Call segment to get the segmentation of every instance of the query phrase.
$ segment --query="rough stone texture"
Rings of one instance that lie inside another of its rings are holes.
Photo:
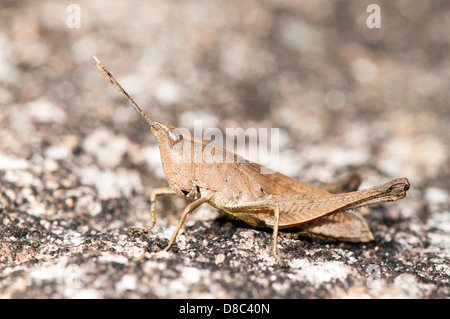
[[[366,27],[368,1],[291,1],[76,1],[81,11],[81,28],[68,28],[67,2],[54,1],[3,1],[0,5],[0,246],[0,298],[228,298],[449,298],[450,204],[449,126],[450,114],[450,8],[447,1],[377,1],[381,8],[381,30]],[[146,125],[92,66],[91,54],[97,54],[146,112],[156,120],[192,129],[194,120],[202,120],[203,127],[280,128],[280,160],[274,164],[283,173],[312,182],[330,182],[350,172],[361,172],[365,188],[398,177],[409,177],[412,187],[405,200],[373,208],[368,219],[377,241],[367,244],[326,243],[307,239],[279,238],[279,248],[286,265],[276,264],[270,254],[271,232],[251,228],[209,207],[202,207],[188,218],[171,253],[151,253],[165,246],[187,201],[178,197],[167,197],[157,201],[157,225],[147,236],[128,232],[128,227],[148,223],[151,189],[167,185],[160,165],[158,148]]]

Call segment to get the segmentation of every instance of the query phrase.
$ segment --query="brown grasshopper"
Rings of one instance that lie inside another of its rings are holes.
[[[207,203],[255,227],[273,227],[273,254],[279,262],[277,242],[279,229],[298,228],[304,234],[317,238],[353,242],[368,242],[375,239],[366,222],[359,216],[348,211],[371,205],[403,199],[410,185],[406,178],[396,179],[382,185],[362,190],[356,191],[360,181],[355,175],[340,183],[316,187],[276,172],[269,174],[261,174],[262,165],[245,160],[240,156],[211,144],[205,140],[196,139],[185,131],[173,126],[151,120],[139,107],[99,60],[94,56],[96,67],[126,99],[136,112],[147,121],[159,145],[163,169],[170,187],[154,188],[151,194],[151,212],[150,226],[143,228],[132,227],[132,230],[139,230],[143,233],[150,231],[155,224],[155,200],[157,196],[179,194],[195,200],[186,206],[176,229],[164,251],[170,250],[187,215],[203,204]],[[333,194],[349,188],[355,191]]]

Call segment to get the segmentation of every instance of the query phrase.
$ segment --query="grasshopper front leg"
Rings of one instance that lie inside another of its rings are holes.
[[[165,195],[175,195],[179,194],[176,191],[169,187],[161,187],[163,188],[159,188],[153,189],[153,190],[151,194],[151,201],[150,214],[151,212],[150,220],[150,224],[147,226],[143,228],[137,227],[132,227],[128,230],[133,231],[140,231],[142,235],[143,234],[149,232],[154,226],[156,222],[156,218],[155,213],[156,208],[155,204],[157,195],[158,196]]]
[[[152,191],[151,196],[151,212],[150,225],[144,228],[136,227],[131,227],[129,231],[139,231],[143,234],[151,230],[154,226],[156,222],[155,211],[155,202],[157,196],[166,195],[177,195],[178,193],[174,190],[168,187],[163,187],[161,188],[157,188]],[[182,216],[176,229],[170,240],[168,245],[162,251],[169,251],[173,245],[176,239],[177,235],[183,224],[188,214],[195,210],[202,204],[208,201],[210,199],[207,197],[202,197],[193,202],[186,206],[183,212]]]

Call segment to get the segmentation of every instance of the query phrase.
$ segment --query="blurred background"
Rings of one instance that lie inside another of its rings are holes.
[[[138,218],[144,225],[148,218],[148,196],[154,187],[166,186],[156,143],[147,126],[94,67],[91,55],[95,54],[109,69],[143,110],[155,120],[191,129],[195,120],[203,120],[203,128],[280,128],[279,171],[305,181],[330,182],[351,172],[361,172],[366,187],[400,177],[408,177],[412,186],[407,197],[385,213],[392,218],[400,217],[432,225],[445,232],[449,231],[450,163],[449,159],[450,119],[450,3],[444,0],[354,1],[292,1],[288,0],[208,1],[185,0],[181,1],[27,1],[1,0],[0,5],[0,189],[3,195],[1,205],[23,205],[29,214],[44,217],[64,209],[94,215],[109,211],[126,211],[131,201],[129,225]],[[368,27],[375,17],[366,8],[373,3],[379,4],[380,28]],[[105,227],[123,227],[104,217],[96,221]],[[185,201],[174,198],[175,211],[179,211]]]
[[[31,160],[37,156],[72,162],[85,151],[96,157],[100,156],[96,147],[86,149],[84,142],[96,132],[111,143],[120,136],[127,139],[118,155],[108,164],[115,166],[128,153],[128,165],[140,163],[139,149],[154,145],[144,121],[138,118],[92,65],[91,54],[97,55],[147,113],[156,120],[191,129],[194,120],[202,119],[204,127],[280,128],[280,170],[296,177],[326,181],[335,178],[337,170],[352,166],[373,167],[389,177],[409,177],[413,185],[424,184],[447,188],[450,165],[448,150],[450,135],[449,78],[450,8],[446,1],[379,1],[381,28],[368,28],[371,12],[365,12],[371,1],[207,1],[79,1],[73,5],[66,1],[1,1],[0,103],[1,155],[5,158]]]

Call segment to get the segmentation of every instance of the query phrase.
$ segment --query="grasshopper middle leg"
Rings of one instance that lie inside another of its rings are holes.
[[[250,210],[267,209],[272,210],[274,215],[273,218],[273,226],[270,226],[273,228],[272,251],[275,258],[278,262],[284,261],[279,257],[278,252],[278,245],[277,247],[278,241],[279,228],[280,216],[280,208],[279,204],[271,200],[260,200],[262,201],[244,203],[238,204],[233,207],[236,211],[245,210]]]
[[[209,200],[210,199],[206,197],[202,197],[186,206],[183,212],[182,216],[176,229],[170,240],[168,245],[162,250],[167,251],[169,251],[173,245],[176,239],[177,235],[185,220],[188,214],[195,210],[197,208],[201,205]]]

